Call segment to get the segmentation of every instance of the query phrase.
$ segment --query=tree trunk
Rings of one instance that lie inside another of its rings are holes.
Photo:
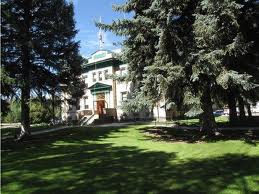
[[[201,130],[208,134],[214,134],[214,130],[217,128],[214,115],[213,114],[212,104],[210,92],[210,86],[208,85],[207,84],[204,88],[203,93],[201,97],[201,108],[203,111],[202,115],[201,116]]]
[[[55,124],[55,93],[53,90],[52,95],[52,120],[54,126]]]
[[[31,78],[31,72],[32,68],[31,57],[31,37],[30,33],[31,19],[31,13],[30,13],[32,5],[32,2],[33,1],[29,0],[24,3],[24,28],[23,35],[24,41],[21,46],[21,51],[22,55],[21,56],[22,65],[21,94],[21,129],[20,133],[17,137],[17,140],[21,140],[24,136],[29,135],[30,135],[30,100]]]
[[[153,121],[154,118],[154,109],[155,105],[152,105],[150,112],[150,116]],[[149,119],[150,119],[150,118],[149,117]]]
[[[251,108],[250,104],[247,104],[246,106],[248,114],[248,117],[251,118],[252,116]]]
[[[239,116],[240,120],[243,120],[241,121],[245,120],[246,115],[245,114],[245,110],[244,101],[242,97],[240,95],[238,98],[239,112],[240,113]]]
[[[17,139],[21,139],[26,135],[30,135],[30,104],[29,106],[30,100],[30,89],[28,83],[25,83],[25,87],[24,85],[21,92],[21,129],[20,133],[17,138]]]
[[[23,55],[22,58],[22,77],[21,96],[21,129],[20,133],[17,138],[19,140],[23,138],[24,136],[29,135],[30,135],[30,97],[31,77],[31,69],[32,69],[30,60],[30,56],[28,47],[24,46],[22,48]]]
[[[236,122],[237,120],[236,102],[235,96],[233,92],[234,91],[229,90],[227,96],[228,94],[228,99],[229,115],[229,122],[232,124]]]
[[[30,97],[31,77],[31,65],[30,60],[29,51],[28,47],[24,46],[22,48],[23,55],[22,58],[22,76],[21,95],[21,129],[20,133],[17,138],[19,140],[23,138],[24,136],[29,135],[30,135]]]

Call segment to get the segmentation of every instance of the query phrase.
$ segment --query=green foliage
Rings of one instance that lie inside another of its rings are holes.
[[[151,109],[152,105],[151,101],[150,101],[142,95],[140,94],[136,94],[134,93],[131,97],[121,103],[121,109],[128,115],[132,115],[134,116],[142,111],[147,111],[147,112]]]
[[[18,101],[11,101],[10,104],[10,109],[6,115],[1,117],[1,122],[12,123],[16,123],[21,121],[21,113],[20,102]]]
[[[4,67],[1,66],[0,68],[1,78],[1,116],[5,116],[10,110],[10,105],[8,101],[8,98],[14,95],[15,91],[15,88],[13,86],[14,80],[9,76]]]
[[[30,101],[30,116],[31,122],[32,124],[49,123],[52,118],[53,118],[52,111],[52,103],[50,99],[43,101],[35,98]],[[9,110],[6,116],[4,114],[1,118],[3,123],[4,122],[9,123],[14,123],[21,122],[21,105],[20,101],[16,101],[12,100],[11,102],[10,100],[10,112]],[[55,118],[59,117],[60,115],[59,105],[56,101],[55,103]]]
[[[52,116],[51,112],[46,107],[46,105],[43,105],[41,102],[34,100],[30,103],[30,113],[31,123],[49,123],[50,119],[51,121]]]
[[[119,82],[123,82],[126,81],[127,76],[126,75],[122,75],[112,74],[107,77],[110,79],[115,80]]]
[[[24,0],[20,1],[14,0],[5,0],[1,2],[1,11],[2,15],[1,22],[1,30],[2,46],[1,61],[6,73],[13,81],[12,88],[19,88],[18,96],[21,98],[22,116],[22,124],[28,128],[29,124],[29,109],[28,104],[31,93],[41,96],[52,94],[60,96],[61,92],[66,92],[75,98],[83,94],[84,83],[78,78],[81,73],[81,66],[83,59],[79,54],[79,42],[74,40],[76,33],[74,17],[73,4],[64,0],[48,0],[42,1]],[[64,85],[67,87],[60,87]]]
[[[193,1],[189,0],[179,1],[175,0],[169,1],[151,0],[147,1],[140,0],[128,1],[125,4],[114,7],[115,11],[126,12],[131,12],[135,15],[130,19],[118,20],[109,25],[97,24],[106,30],[110,30],[116,34],[125,36],[123,54],[124,60],[129,64],[129,78],[134,82],[137,89],[155,102],[163,97],[180,107],[187,104],[190,109],[187,115],[192,115],[203,114],[203,121],[210,120],[211,126],[215,126],[212,109],[212,104],[220,101],[227,102],[226,99],[230,91],[234,97],[241,95],[254,100],[256,97],[255,93],[258,82],[258,67],[256,68],[258,61],[258,40],[254,37],[258,36],[258,7],[259,3],[253,1],[205,0]]]

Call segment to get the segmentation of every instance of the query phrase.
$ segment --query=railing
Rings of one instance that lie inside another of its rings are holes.
[[[87,118],[87,115],[83,116],[79,121],[79,125],[81,125],[82,126],[84,122]]]
[[[91,120],[91,119],[95,118],[93,119],[98,119],[93,117],[97,116],[99,115],[93,114],[85,120],[80,124],[81,126],[86,125],[88,125],[92,123],[94,121],[90,122]]]

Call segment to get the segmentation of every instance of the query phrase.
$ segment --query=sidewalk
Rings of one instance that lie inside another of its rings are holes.
[[[83,126],[65,126],[61,127],[55,128],[46,129],[38,131],[31,132],[31,135],[37,135],[46,133],[51,132],[62,130],[69,128],[73,128],[71,127],[76,128],[81,127]],[[8,135],[9,136],[1,137],[1,140],[10,139],[10,138],[14,138],[14,136]]]
[[[38,135],[46,133],[58,131],[63,130],[70,128],[74,128],[87,127],[113,127],[126,126],[128,125],[141,124],[137,122],[126,122],[124,123],[111,123],[107,124],[93,125],[82,126],[78,125],[72,126],[66,126],[55,128],[43,129],[43,130],[31,132],[31,135]],[[1,141],[2,140],[13,138],[13,136],[9,135],[8,135],[4,137],[1,137]],[[152,126],[154,125],[149,125]],[[141,123],[143,123],[142,121]],[[148,123],[147,124],[148,126]]]

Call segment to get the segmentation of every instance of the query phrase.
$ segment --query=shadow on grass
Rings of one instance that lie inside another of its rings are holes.
[[[191,127],[189,129],[187,128],[167,127],[155,127],[153,128],[147,128],[143,129],[143,132],[150,138],[154,140],[163,141],[178,141],[182,142],[193,143],[202,141],[209,142],[213,142],[223,140],[244,140],[245,142],[256,146],[256,142],[258,142],[259,140],[259,130],[239,130],[237,129],[233,130],[225,129],[221,129],[219,134],[215,136],[204,136],[204,134],[199,131],[199,128],[195,128]]]
[[[105,126],[100,127],[96,126],[97,127],[75,127],[71,126],[71,128],[68,128],[63,130],[55,131],[27,137],[20,142],[14,143],[15,139],[14,138],[10,138],[4,139],[1,141],[4,146],[4,148],[9,149],[18,149],[23,147],[24,146],[39,146],[39,144],[45,144],[53,142],[58,140],[62,141],[63,140],[69,141],[74,139],[75,140],[81,140],[83,136],[84,137],[87,137],[87,140],[96,140],[98,139],[107,137],[110,133],[117,132],[128,126],[104,127]],[[37,144],[33,143],[37,142]]]
[[[249,118],[250,117],[247,117],[241,120],[237,120],[232,123],[229,122],[228,117],[224,116],[215,116],[215,119],[218,127],[258,127],[259,125],[259,116],[253,116]],[[185,118],[187,119],[176,120],[172,121],[176,124],[181,125],[179,126],[194,127],[200,127],[200,124],[199,119],[195,118],[193,119]]]
[[[73,130],[70,132],[63,132],[63,136],[58,133],[49,134],[48,139],[44,139],[34,138],[29,141],[18,144],[9,142],[4,142],[2,156],[2,193],[32,193],[36,194],[43,193],[110,193],[128,193],[132,194],[137,193],[190,193],[194,194],[201,193],[218,193],[226,189],[230,186],[233,191],[233,192],[248,193],[259,191],[256,181],[258,182],[259,167],[259,157],[255,157],[238,154],[229,154],[221,157],[196,160],[188,160],[182,161],[177,158],[177,153],[152,152],[135,147],[117,146],[116,147],[109,143],[104,143],[102,139],[115,132],[123,132],[123,128],[107,128],[82,130]],[[231,183],[236,186],[231,187]]]

